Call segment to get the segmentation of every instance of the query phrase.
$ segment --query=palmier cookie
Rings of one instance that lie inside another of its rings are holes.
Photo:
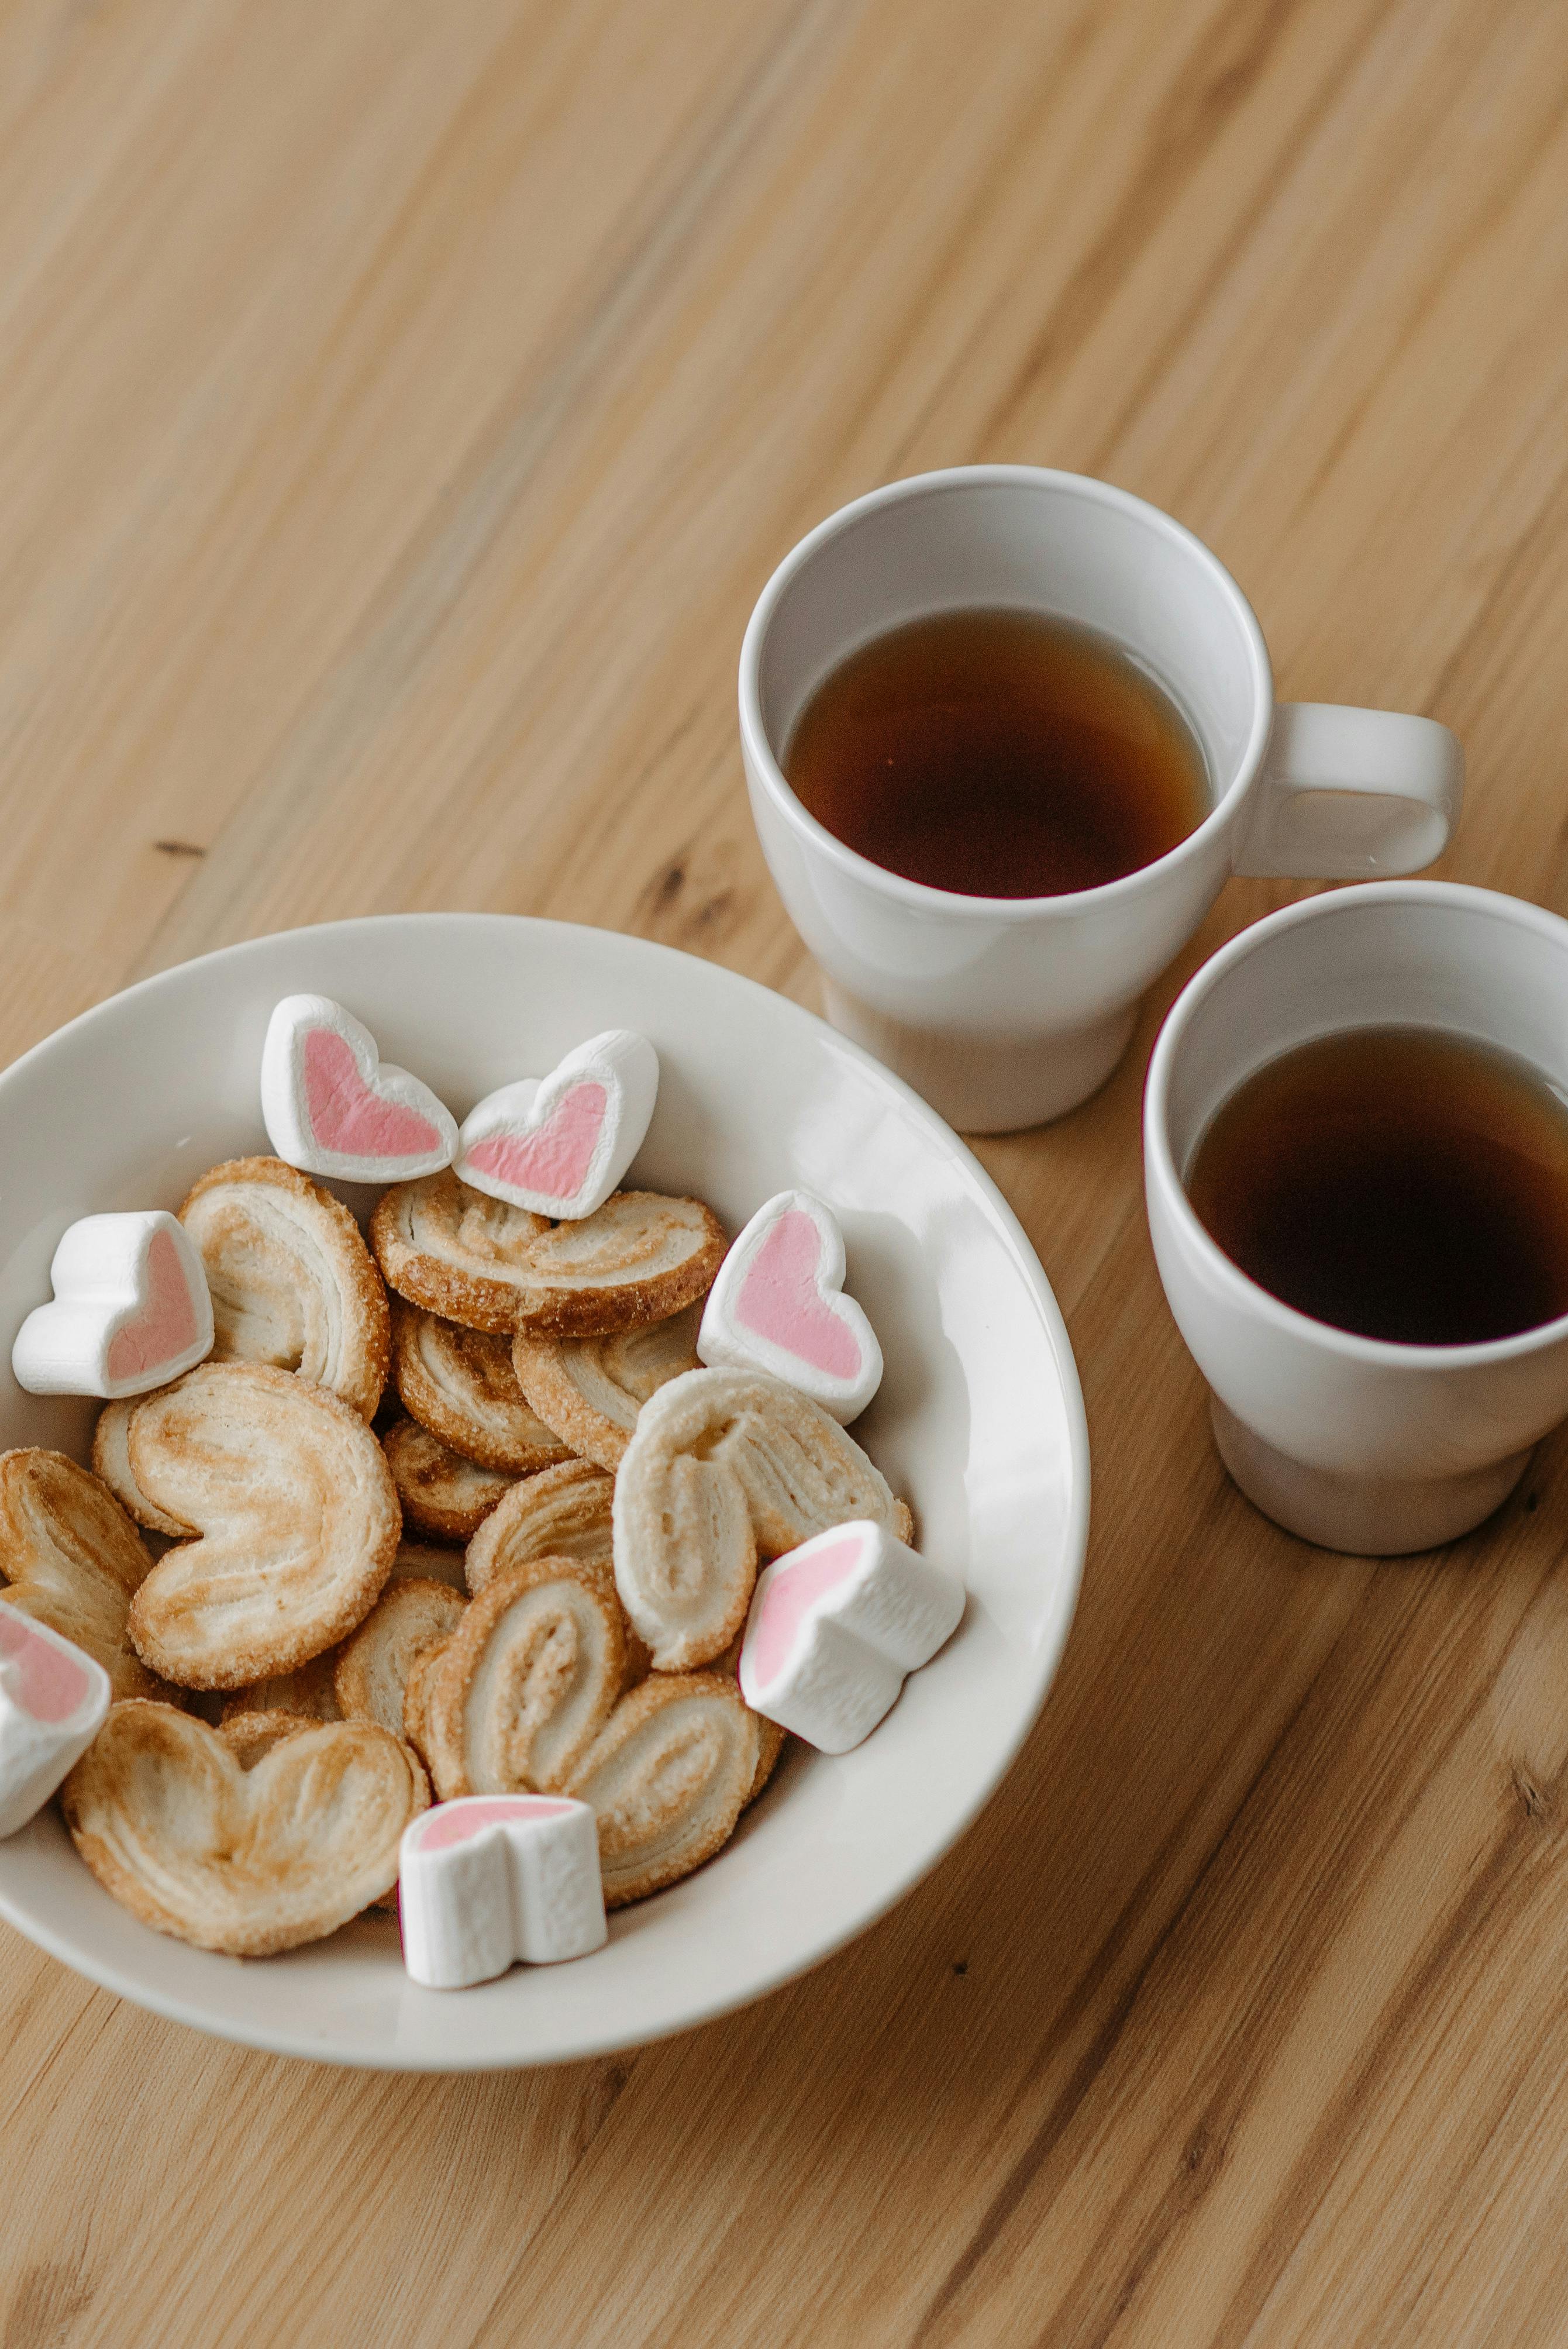
[[[142,1400],[130,1421],[126,1443],[137,1487],[202,1537],[170,1551],[150,1571],[132,1600],[129,1629],[137,1651],[168,1679],[199,1688],[240,1689],[294,1670],[340,1640],[366,1617],[388,1577],[401,1530],[397,1496],[381,1449],[363,1419],[331,1392],[267,1365],[208,1363]]]
[[[453,1451],[489,1468],[515,1476],[531,1475],[572,1456],[573,1447],[543,1423],[525,1399],[514,1371],[508,1340],[446,1320],[398,1298],[392,1311],[393,1374],[405,1411]]]
[[[389,1325],[385,1287],[351,1212],[308,1176],[276,1157],[256,1156],[218,1164],[192,1186],[179,1216],[202,1257],[213,1306],[215,1339],[211,1360],[269,1363],[333,1390],[368,1421],[376,1412],[389,1366]]]
[[[135,1651],[128,1629],[129,1605],[153,1564],[131,1521],[101,1481],[64,1454],[30,1446],[0,1453],[0,1576],[5,1601],[73,1641],[104,1668],[116,1699],[168,1693]]]
[[[868,1519],[904,1537],[910,1518],[866,1454],[822,1408],[782,1381],[759,1372],[699,1369],[664,1385],[644,1407],[617,1477],[614,1503],[614,1550],[617,1587],[632,1622],[649,1645],[657,1671],[684,1671],[721,1656],[745,1623],[758,1564],[850,1519]]]
[[[723,1847],[754,1790],[758,1772],[761,1723],[744,1704],[736,1683],[726,1673],[655,1674],[622,1699],[565,1789],[592,1806],[597,1816],[604,1900],[608,1909],[638,1899],[687,1875]]]
[[[588,1217],[560,1225],[465,1186],[450,1169],[386,1192],[371,1220],[371,1242],[388,1285],[416,1304],[469,1327],[496,1332],[599,1333],[665,1319],[707,1291],[725,1251],[725,1233],[711,1211],[698,1201],[640,1192],[616,1192]]]
[[[521,1333],[513,1340],[512,1361],[519,1387],[542,1421],[576,1454],[613,1473],[619,1468],[641,1407],[662,1384],[699,1366],[694,1346],[702,1307],[696,1303],[664,1321],[607,1336],[579,1338],[534,1337]]]
[[[332,1648],[290,1672],[274,1675],[229,1694],[222,1699],[219,1725],[226,1729],[233,1723],[253,1715],[285,1714],[296,1720],[331,1721],[345,1717],[335,1693],[335,1674],[339,1650]]]
[[[338,1652],[335,1676],[335,1698],[345,1718],[376,1721],[397,1735],[403,1734],[406,1689],[411,1669],[421,1655],[446,1640],[458,1627],[469,1603],[446,1583],[399,1578],[389,1584],[367,1618]]]
[[[555,1557],[607,1563],[613,1556],[612,1509],[614,1481],[606,1472],[583,1460],[572,1460],[512,1485],[469,1540],[465,1557],[465,1574],[469,1591],[477,1597],[498,1573],[540,1557]]]
[[[399,1839],[406,1826],[428,1805],[428,1784],[407,1744],[375,1724],[360,1722],[298,1725],[293,1732],[256,1733],[235,1752],[225,1735],[169,1705],[136,1701],[113,1706],[99,1735],[65,1782],[61,1802],[77,1851],[104,1888],[148,1926],[202,1948],[242,1956],[263,1956],[322,1938],[390,1890],[397,1879]]]
[[[130,1417],[146,1398],[138,1396],[108,1402],[97,1420],[92,1446],[92,1470],[138,1525],[172,1539],[190,1539],[197,1529],[182,1524],[157,1506],[139,1490],[130,1467],[128,1443]]]
[[[758,1713],[759,1742],[758,1766],[744,1807],[748,1806],[758,1797],[769,1782],[782,1752],[787,1733],[781,1725]],[[735,1679],[738,1687],[739,1659],[744,1639],[744,1630],[711,1668]]]
[[[418,1682],[412,1716],[439,1797],[560,1789],[609,1717],[624,1685],[626,1661],[623,1615],[607,1565],[544,1557],[499,1574],[474,1600]]]
[[[514,1480],[454,1452],[418,1422],[404,1418],[387,1430],[381,1442],[406,1520],[415,1529],[441,1542],[466,1542],[511,1487]]]

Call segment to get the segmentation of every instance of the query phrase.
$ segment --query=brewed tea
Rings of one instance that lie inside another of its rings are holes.
[[[1002,899],[1076,893],[1120,877],[1157,860],[1193,831],[1211,810],[1206,760],[1190,727],[1171,698],[1107,636],[1054,617],[1019,610],[971,609],[931,615],[875,637],[832,671],[807,704],[789,739],[783,764],[793,791],[814,817],[849,846],[888,871],[939,889]]]
[[[1355,1030],[1312,1040],[1264,1065],[1222,1105],[1200,1140],[1184,1187],[1211,1237],[1255,1281],[1288,1304],[1326,1323],[1372,1338],[1433,1346],[1504,1338],[1568,1313],[1568,1105],[1536,1070],[1509,1053],[1451,1033],[1407,1026]]]

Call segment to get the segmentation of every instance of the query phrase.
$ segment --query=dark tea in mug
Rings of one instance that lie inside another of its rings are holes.
[[[1370,1338],[1437,1346],[1499,1340],[1568,1314],[1568,1105],[1541,1073],[1520,1058],[1460,1035],[1420,1028],[1373,1027],[1321,1037],[1276,1057],[1242,1083],[1216,1112],[1199,1142],[1184,1183],[1191,1206],[1217,1245],[1251,1278],[1287,1304],[1329,1325]]]
[[[1085,626],[1020,609],[971,609],[931,615],[879,636],[850,656],[816,689],[795,725],[781,764],[793,791],[810,813],[847,845],[887,871],[942,890],[1001,899],[1074,894],[1121,877],[1161,858],[1202,823],[1212,804],[1206,761],[1191,729],[1170,695],[1110,639]]]

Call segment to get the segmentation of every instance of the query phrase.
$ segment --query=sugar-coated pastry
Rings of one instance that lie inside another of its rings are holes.
[[[223,1734],[170,1705],[135,1701],[115,1705],[96,1739],[65,1781],[61,1802],[77,1848],[101,1885],[145,1924],[199,1947],[242,1956],[266,1955],[324,1937],[392,1889],[403,1831],[429,1801],[424,1775],[408,1746],[377,1725],[361,1722],[305,1724],[276,1740],[246,1767]]]
[[[575,1453],[613,1473],[619,1467],[641,1406],[657,1388],[698,1365],[695,1344],[700,1308],[695,1303],[668,1319],[605,1336],[572,1338],[518,1335],[512,1341],[511,1359],[520,1389],[541,1419]]]
[[[301,994],[283,999],[273,1011],[263,1051],[261,1082],[263,1117],[274,1150],[288,1164],[310,1174],[351,1181],[393,1183],[430,1174],[449,1164],[457,1142],[456,1121],[429,1087],[400,1067],[380,1061],[371,1032],[342,1006],[322,995]]]
[[[170,1681],[200,1688],[238,1689],[293,1670],[340,1640],[365,1619],[388,1577],[401,1530],[397,1496],[381,1449],[363,1418],[330,1391],[269,1366],[239,1362],[203,1365],[139,1404],[126,1435],[130,1468],[139,1489],[171,1516],[196,1527],[201,1537],[169,1551],[141,1583],[130,1605],[129,1630],[139,1654]]]
[[[614,1479],[586,1460],[573,1459],[513,1485],[471,1537],[464,1559],[468,1590],[477,1596],[497,1574],[545,1556],[609,1563],[613,1554],[612,1510]]]
[[[470,1604],[421,1682],[414,1704],[422,1751],[439,1797],[526,1790],[558,1791],[610,1715],[624,1682],[626,1654],[623,1616],[608,1566],[557,1557],[534,1560],[496,1575]]]
[[[12,1367],[18,1383],[31,1392],[86,1394],[111,1398],[139,1394],[167,1381],[202,1360],[213,1344],[213,1315],[201,1260],[175,1217],[163,1211],[136,1211],[83,1216],[68,1227],[57,1247],[51,1266],[52,1300],[28,1313],[13,1344]]]
[[[99,1479],[62,1454],[35,1446],[0,1453],[0,1568],[5,1601],[88,1653],[106,1671],[115,1698],[167,1694],[132,1647],[127,1620],[132,1598],[153,1563],[124,1510]]]
[[[581,1957],[602,1946],[607,1938],[593,1812],[570,1798],[512,1795],[473,1797],[438,1804],[405,1831],[401,1857],[401,1920],[405,1963],[412,1981],[435,1989],[460,1988],[497,1977],[516,1961],[545,1964]]]
[[[568,1790],[593,1807],[596,1818],[605,1907],[615,1908],[652,1893],[687,1875],[723,1847],[752,1793],[759,1761],[760,1724],[727,1673],[654,1674],[623,1698],[570,1780]]]
[[[458,1543],[468,1540],[511,1488],[514,1480],[504,1473],[487,1468],[450,1449],[419,1423],[405,1418],[387,1430],[381,1441],[407,1522],[417,1530],[438,1540]]]
[[[285,1739],[311,1727],[311,1718],[299,1713],[282,1709],[271,1710],[260,1709],[229,1712],[217,1725],[217,1733],[243,1770],[250,1770]]]
[[[397,1298],[393,1311],[393,1371],[404,1410],[454,1452],[510,1476],[526,1476],[570,1457],[573,1449],[541,1420],[525,1398],[513,1368],[511,1344],[506,1338],[447,1320]]]
[[[706,1369],[686,1373],[664,1386],[644,1405],[616,1481],[614,1506],[614,1552],[617,1587],[630,1619],[649,1645],[657,1671],[685,1671],[721,1656],[746,1621],[759,1559],[779,1556],[813,1534],[862,1516],[903,1535],[909,1520],[878,1470],[837,1422],[793,1386],[762,1373]]]
[[[777,1560],[761,1573],[754,1593],[739,1662],[739,1684],[748,1705],[827,1753],[840,1754],[861,1743],[890,1711],[908,1673],[928,1662],[952,1634],[964,1612],[965,1590],[957,1577],[898,1541],[883,1526],[861,1521],[833,1527]]]
[[[98,1661],[42,1621],[33,1619],[14,1607],[0,1603],[0,1838],[19,1831],[46,1802],[95,1736],[112,1702],[108,1677]]]
[[[756,1801],[769,1782],[782,1753],[786,1733],[782,1725],[758,1713],[759,1745],[758,1765],[744,1807]],[[744,1638],[744,1629],[723,1655],[709,1669],[726,1673],[738,1681],[739,1659]]]
[[[800,1389],[841,1423],[851,1422],[869,1405],[882,1378],[883,1361],[880,1345],[864,1310],[842,1291],[846,1257],[841,1230],[832,1210],[813,1194],[797,1189],[779,1193],[751,1218],[731,1247],[709,1292],[696,1342],[697,1356],[707,1366],[764,1371]]]
[[[336,1720],[345,1717],[336,1694],[335,1674],[341,1649],[331,1648],[289,1672],[273,1675],[223,1696],[218,1725],[225,1730],[232,1723],[253,1714],[286,1715],[297,1720]]]
[[[465,1598],[469,1595],[464,1572],[464,1555],[462,1549],[439,1542],[404,1538],[394,1558],[391,1581],[407,1578],[442,1582]]]
[[[212,1359],[266,1362],[329,1387],[368,1420],[374,1417],[388,1371],[388,1314],[385,1284],[349,1209],[282,1158],[257,1156],[218,1164],[195,1185],[180,1210],[180,1221],[200,1253],[212,1300],[216,1333]]]
[[[596,1334],[667,1318],[707,1290],[724,1252],[724,1235],[716,1216],[699,1201],[638,1192],[615,1193],[591,1216],[560,1225],[475,1191],[448,1170],[422,1181],[398,1185],[382,1196],[371,1222],[371,1241],[388,1286],[428,1310],[481,1330]]]
[[[138,1487],[129,1462],[128,1436],[130,1418],[142,1399],[136,1397],[108,1402],[97,1420],[93,1441],[91,1468],[138,1526],[174,1539],[190,1539],[197,1529],[181,1524],[156,1506]]]
[[[404,1733],[404,1702],[408,1674],[420,1655],[450,1637],[465,1612],[467,1601],[444,1582],[399,1578],[392,1579],[367,1618],[338,1651],[335,1678],[335,1695],[344,1718],[374,1720],[398,1736]]]
[[[544,1080],[526,1078],[506,1085],[480,1101],[463,1122],[454,1159],[455,1171],[466,1184],[511,1206],[557,1219],[578,1220],[596,1211],[615,1190],[641,1145],[654,1112],[659,1080],[658,1056],[648,1040],[634,1030],[607,1030],[568,1053]]]

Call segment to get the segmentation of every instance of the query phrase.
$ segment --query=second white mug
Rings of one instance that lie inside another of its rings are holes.
[[[743,645],[739,678],[740,733],[753,813],[769,868],[796,926],[824,971],[829,1018],[916,1086],[952,1123],[976,1133],[1035,1124],[1075,1108],[1109,1077],[1131,1038],[1142,993],[1195,931],[1230,874],[1359,879],[1418,872],[1443,852],[1460,809],[1463,756],[1449,730],[1424,718],[1320,704],[1274,704],[1269,658],[1256,618],[1226,569],[1189,531],[1149,503],[1095,479],[1023,466],[973,466],[899,481],[851,503],[807,535],[778,568],[756,605]],[[943,891],[882,870],[820,825],[790,790],[785,767],[792,729],[825,677],[873,636],[933,612],[982,607],[1027,609],[1086,626],[1110,638],[1171,695],[1194,731],[1208,769],[1211,811],[1194,832],[1153,863],[1101,886],[1058,897],[985,898]]]

